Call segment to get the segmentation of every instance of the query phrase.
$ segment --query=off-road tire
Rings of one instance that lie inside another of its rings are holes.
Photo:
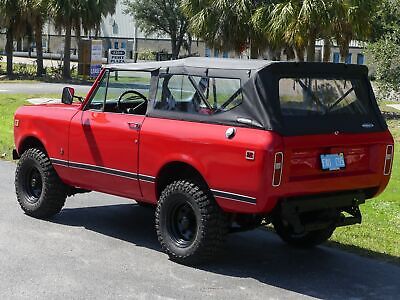
[[[50,160],[47,156],[44,151],[40,149],[32,148],[23,153],[17,165],[15,177],[15,184],[17,199],[21,207],[26,214],[33,217],[43,219],[49,218],[60,212],[65,203],[67,195],[67,186],[61,181],[53,167]],[[37,175],[41,181],[41,189],[40,196],[32,196],[28,181],[30,181],[29,177],[32,170],[37,170]]]
[[[184,180],[180,180],[174,182],[166,187],[163,191],[158,202],[155,215],[155,225],[158,239],[164,252],[168,254],[171,260],[186,265],[196,265],[205,262],[218,255],[224,244],[226,236],[228,232],[228,217],[220,208],[215,201],[215,199],[207,188],[193,182]],[[188,206],[192,209],[196,220],[195,233],[192,241],[186,242],[182,246],[171,231],[174,221],[174,212],[179,205]]]
[[[332,235],[335,229],[334,225],[326,228],[318,230],[306,232],[301,234],[295,234],[293,230],[290,226],[284,224],[281,219],[277,219],[273,221],[274,228],[276,232],[280,237],[284,241],[290,245],[299,248],[311,248],[321,244],[327,241]]]

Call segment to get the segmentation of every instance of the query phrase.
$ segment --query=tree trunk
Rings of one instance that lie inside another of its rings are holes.
[[[286,47],[284,51],[286,53],[286,57],[288,61],[293,60],[296,58],[296,54],[294,49],[291,47]]]
[[[6,36],[6,46],[7,64],[7,75],[8,77],[12,77],[13,75],[13,30],[12,25],[7,29]]]
[[[192,36],[189,32],[187,35],[188,36],[187,41],[187,46],[188,56],[192,56],[192,45],[193,39],[192,41]]]
[[[325,62],[329,62],[331,58],[331,50],[332,44],[330,39],[324,39],[324,43],[323,60]]]
[[[37,75],[38,77],[42,77],[44,72],[43,63],[43,53],[42,34],[42,25],[39,21],[35,30],[36,54],[37,52]]]
[[[23,43],[22,38],[18,38],[20,39],[17,39],[17,51],[22,51],[23,49]]]
[[[179,55],[179,50],[177,44],[176,38],[171,38],[171,43],[172,55],[172,59],[177,59]]]
[[[311,33],[309,37],[308,43],[307,46],[307,61],[310,62],[314,62],[315,60],[315,49],[316,39],[315,35]]]
[[[79,48],[81,45],[81,38],[82,40],[81,34],[82,36],[80,26],[76,26],[78,27],[75,30],[76,38],[76,42],[78,46],[78,51],[79,53]]]
[[[250,59],[258,59],[259,57],[259,50],[257,46],[256,48],[256,43],[250,38]]]
[[[299,48],[297,47],[293,50],[295,51],[296,59],[296,60],[300,62],[304,62],[304,48]]]
[[[63,68],[63,72],[62,74],[64,79],[71,79],[71,72],[70,68],[71,56],[70,52],[71,46],[71,25],[70,23],[65,25],[65,35],[64,54]]]
[[[339,49],[340,49],[341,58],[341,62],[344,63],[346,62],[346,59],[349,54],[349,44],[347,43],[342,43],[344,44],[340,45]]]

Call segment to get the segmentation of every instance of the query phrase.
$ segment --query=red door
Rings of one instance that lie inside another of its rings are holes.
[[[126,197],[138,199],[142,198],[138,181],[138,158],[140,129],[144,119],[144,115],[132,115],[126,114],[87,110],[79,113],[72,119],[70,128],[69,153],[70,180],[77,186],[89,189]]]

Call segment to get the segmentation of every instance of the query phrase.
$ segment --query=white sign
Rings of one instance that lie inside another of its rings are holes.
[[[102,64],[103,51],[102,42],[101,40],[92,40],[91,51],[91,64]]]
[[[90,76],[93,78],[98,76],[101,70],[103,52],[102,41],[100,40],[94,40],[92,41],[91,50],[91,59],[90,72]]]
[[[126,57],[126,50],[124,49],[110,49],[109,52],[108,59],[108,63],[112,64],[115,63],[125,63]]]

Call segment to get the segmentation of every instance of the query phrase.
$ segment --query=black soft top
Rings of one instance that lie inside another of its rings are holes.
[[[157,62],[150,62],[108,65],[104,68],[116,71],[120,70],[133,71],[144,71],[151,72],[156,79],[166,74],[175,74],[207,77],[230,78],[240,79],[243,98],[243,103],[232,110],[211,115],[204,115],[162,110],[153,108],[157,90],[157,80],[152,85],[149,96],[150,103],[147,115],[151,117],[157,117],[181,120],[238,126],[254,127],[266,130],[273,130],[285,135],[292,135],[292,130],[284,126],[283,118],[280,111],[279,90],[279,79],[284,78],[306,77],[349,80],[354,79],[362,79],[365,83],[365,89],[368,96],[368,104],[374,112],[374,119],[379,125],[369,131],[374,131],[386,128],[386,124],[381,115],[368,79],[368,67],[361,65],[309,62],[286,62],[259,60],[233,59],[203,58],[186,58],[186,59]],[[315,130],[309,134],[325,133],[325,129],[315,124]],[[357,127],[349,131],[356,132],[361,129]]]

